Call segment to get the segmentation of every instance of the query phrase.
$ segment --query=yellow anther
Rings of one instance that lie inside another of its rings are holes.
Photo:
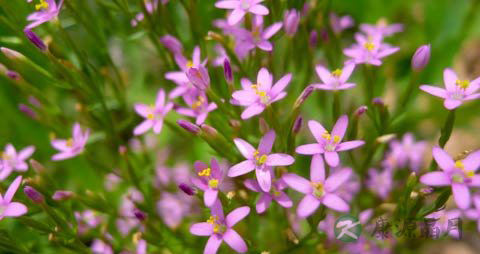
[[[475,176],[475,172],[473,171],[469,171],[465,172],[466,177],[469,178],[473,178]]]
[[[38,10],[44,9],[48,9],[49,5],[46,1],[45,3],[45,0],[40,0],[40,3],[35,5],[35,9]]]
[[[234,191],[231,191],[227,193],[226,197],[231,200],[236,194]]]
[[[265,163],[267,159],[267,155],[262,155],[261,157],[257,158],[258,163],[260,164],[264,164]]]
[[[324,188],[323,183],[319,182],[312,182],[311,184],[314,189],[314,190],[313,194],[318,197],[319,197],[323,196],[325,192],[324,193]]]
[[[207,221],[207,223],[212,224],[214,224],[217,219],[218,221],[218,217],[216,216],[210,216],[210,217]]]
[[[150,113],[148,114],[147,115],[147,119],[149,120],[153,120],[154,118],[154,114]]]
[[[254,156],[255,158],[259,155],[259,151],[257,150],[255,150],[253,154],[253,158]]]
[[[266,92],[262,91],[258,92],[257,91],[257,95],[262,96],[260,97],[265,97],[266,96]]]
[[[199,96],[196,102],[193,103],[191,107],[193,108],[191,109],[195,109],[201,106],[203,106],[201,105],[205,102],[205,98],[201,96]]]
[[[325,132],[321,134],[322,138],[326,140],[330,140],[331,139],[331,135],[326,131]]]
[[[375,45],[371,42],[366,42],[364,45],[364,46],[367,50],[372,51],[375,47]]]
[[[252,84],[251,87],[253,90],[258,90],[258,85],[256,84]]]
[[[206,177],[210,176],[211,170],[210,168],[207,168],[203,170],[198,173],[199,176],[208,176]]]
[[[73,146],[73,142],[72,138],[68,139],[66,142],[66,146],[68,147],[72,147]]]
[[[213,188],[217,188],[218,186],[218,182],[220,182],[216,179],[210,179],[208,183],[209,187]]]
[[[333,138],[334,143],[336,143],[340,142],[340,137],[337,135],[336,134]]]
[[[463,169],[462,170],[464,169],[464,165],[462,161],[460,160],[459,160],[455,162],[455,167],[459,169]]]
[[[188,63],[186,64],[187,68],[192,68],[193,66],[193,62],[190,60],[186,62]]]
[[[460,88],[465,89],[469,87],[470,83],[470,81],[468,80],[456,80],[456,86],[457,84]]]
[[[218,233],[220,230],[220,225],[216,224],[215,224],[213,229],[214,233]]]
[[[342,70],[341,69],[337,69],[332,72],[332,76],[339,77],[342,75]]]

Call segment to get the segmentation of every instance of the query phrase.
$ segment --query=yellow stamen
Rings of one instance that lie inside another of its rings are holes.
[[[470,83],[470,81],[468,80],[456,80],[456,86],[457,84],[460,88],[465,89],[469,87]]]
[[[217,221],[219,219],[218,216],[210,216],[210,217],[207,221],[207,223],[212,224],[214,224],[216,220]]]
[[[319,182],[312,182],[311,184],[314,189],[314,193],[313,194],[318,197],[319,197],[323,196],[325,192],[324,193],[324,188],[323,183]]]
[[[462,161],[460,160],[459,160],[455,162],[455,167],[459,169],[463,169],[462,170],[464,169],[464,165]]]
[[[154,114],[150,113],[148,114],[147,115],[147,119],[149,120],[153,120],[154,118]]]
[[[473,171],[468,171],[466,172],[465,173],[467,178],[473,178],[475,176],[475,172]]]
[[[40,0],[40,3],[35,5],[35,9],[38,10],[44,9],[48,9],[49,5],[46,1],[45,3],[45,0]]]
[[[208,176],[206,177],[210,176],[211,170],[210,168],[207,168],[203,170],[198,173],[199,176]]]
[[[193,103],[191,107],[193,108],[191,109],[196,109],[200,107],[205,102],[205,98],[201,96],[199,96],[197,101]]]
[[[192,68],[193,66],[193,62],[190,60],[188,60],[186,65],[188,69],[189,68]]]
[[[333,71],[332,74],[332,75],[336,77],[340,77],[342,74],[342,70],[341,69],[337,69]]]
[[[265,163],[267,159],[267,155],[263,155],[259,158],[257,158],[258,163],[260,164],[264,164]]]
[[[68,139],[66,142],[66,146],[68,147],[72,147],[73,146],[73,142],[72,138]]]
[[[326,131],[325,132],[321,134],[322,138],[324,138],[326,140],[330,140],[331,139],[331,135]]]
[[[364,46],[367,50],[372,51],[375,47],[375,45],[371,42],[366,42],[364,45]]]
[[[220,230],[220,225],[216,224],[215,224],[213,229],[214,233],[218,233]]]
[[[254,156],[255,158],[259,155],[259,151],[257,150],[255,150],[253,154],[253,158]]]
[[[218,182],[220,182],[216,179],[211,179],[210,181],[209,179],[208,185],[209,183],[209,187],[213,188],[217,188],[218,186]]]
[[[333,137],[333,139],[334,143],[338,143],[340,141],[340,137],[336,135]]]

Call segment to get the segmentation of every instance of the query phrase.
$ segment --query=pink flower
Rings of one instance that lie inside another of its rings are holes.
[[[430,219],[434,219],[438,220],[435,225],[436,226],[440,229],[440,232],[447,232],[448,226],[449,223],[453,223],[453,225],[457,224],[458,223],[457,219],[464,217],[462,216],[462,212],[458,209],[455,209],[451,210],[442,210],[432,213],[425,217],[425,218]],[[451,228],[452,229],[449,233],[448,235],[452,237],[457,239],[461,238],[459,232],[460,234],[460,230]]]
[[[111,246],[100,239],[94,239],[93,244],[92,242],[91,249],[93,254],[114,254],[114,252]]]
[[[368,35],[378,35],[383,37],[390,36],[396,33],[404,31],[403,30],[403,25],[398,23],[392,24],[388,24],[386,20],[387,19],[381,18],[375,25],[365,24],[361,24],[360,26],[360,30]]]
[[[135,112],[146,119],[134,129],[134,135],[140,135],[146,132],[153,127],[153,132],[156,134],[160,133],[163,125],[163,120],[166,115],[173,107],[173,103],[169,102],[165,103],[165,93],[163,89],[160,89],[157,95],[156,101],[154,105],[149,106],[145,104],[135,104]]]
[[[79,123],[76,123],[73,125],[72,138],[65,140],[60,140],[56,139],[51,141],[51,145],[56,149],[60,151],[60,152],[52,156],[52,160],[56,161],[59,160],[63,160],[74,157],[83,152],[85,146],[89,137],[90,129],[86,129],[83,133]]]
[[[328,165],[332,167],[338,166],[340,160],[337,152],[349,150],[354,149],[360,146],[364,145],[365,142],[360,140],[349,141],[345,142],[341,142],[343,138],[347,128],[348,124],[348,118],[346,115],[342,115],[337,121],[331,133],[331,134],[319,123],[313,120],[308,121],[308,125],[310,130],[317,142],[318,143],[302,145],[296,148],[297,153],[305,155],[324,154],[326,160]]]
[[[305,194],[305,196],[299,204],[297,208],[297,215],[302,218],[305,218],[309,216],[322,204],[331,209],[342,212],[347,212],[349,209],[349,205],[334,192],[349,178],[352,171],[349,169],[345,169],[339,170],[325,179],[325,174],[324,161],[320,155],[315,155],[312,159],[310,173],[310,181],[293,173],[284,174],[282,178],[289,187],[297,191]]]
[[[194,202],[191,196],[187,196],[186,194],[182,193],[170,193],[163,190],[161,198],[157,203],[157,211],[159,215],[168,228],[175,229],[179,227],[184,217],[190,214],[192,209],[192,202]]]
[[[95,228],[103,222],[106,219],[94,211],[92,210],[84,210],[86,211],[78,212],[79,211],[74,212],[74,215],[78,225],[78,232],[81,236],[82,235],[86,233],[91,229]]]
[[[268,208],[273,199],[281,206],[285,208],[290,208],[293,204],[292,200],[288,197],[286,193],[282,191],[288,186],[285,183],[282,179],[276,180],[273,181],[271,190],[268,192],[263,191],[256,181],[252,179],[248,179],[243,182],[246,188],[252,191],[261,193],[260,197],[256,204],[256,210],[258,214],[265,212]]]
[[[350,47],[343,50],[344,54],[351,58],[351,59],[346,62],[348,63],[352,62],[358,64],[369,64],[377,66],[380,66],[382,63],[381,59],[396,52],[401,48],[397,47],[393,47],[390,45],[383,42],[381,36],[370,36],[366,37],[364,34],[357,33],[355,36],[357,43]]]
[[[479,233],[480,231],[480,194],[478,194],[473,196],[473,200],[474,208],[469,209],[465,211],[465,215],[470,219],[475,220],[477,220],[477,229]]]
[[[12,171],[16,170],[17,171],[28,171],[28,165],[25,161],[33,154],[35,150],[35,146],[29,146],[25,148],[18,152],[18,155],[16,150],[12,144],[7,144],[3,153],[0,153],[0,180],[4,180],[6,178],[10,175]]]
[[[217,105],[213,102],[209,103],[206,96],[204,92],[197,90],[196,92],[184,95],[183,98],[187,105],[190,106],[189,108],[183,107],[176,108],[175,110],[177,113],[191,117],[195,117],[196,119],[195,124],[200,125],[204,123],[209,113],[214,110],[217,109]]]
[[[262,68],[258,74],[256,84],[252,84],[252,82],[244,78],[241,81],[243,90],[235,91],[232,95],[233,99],[235,99],[238,105],[245,106],[246,108],[241,115],[241,119],[247,119],[263,112],[268,105],[282,99],[288,94],[284,90],[289,83],[292,76],[290,73],[285,75],[272,87],[272,80],[273,78],[266,68]]]
[[[469,187],[480,187],[480,175],[474,175],[480,166],[480,150],[469,154],[465,159],[454,161],[450,155],[438,146],[435,146],[432,151],[434,159],[443,171],[438,171],[427,173],[420,178],[420,182],[426,185],[433,186],[451,186],[455,202],[460,209],[466,209],[470,207],[471,201]]]
[[[224,216],[223,209],[219,200],[211,207],[211,217],[205,222],[193,224],[190,228],[190,233],[199,236],[210,236],[204,250],[204,254],[216,254],[223,240],[233,249],[237,252],[242,253],[247,252],[247,246],[245,242],[242,238],[232,227],[248,215],[250,211],[250,207],[246,206],[237,208],[231,212],[226,216]]]
[[[27,207],[24,205],[20,203],[16,202],[11,202],[13,197],[15,194],[20,185],[22,180],[22,176],[18,176],[10,185],[4,195],[4,196],[0,195],[0,220],[1,220],[5,217],[16,217],[21,216],[27,212]]]
[[[234,31],[234,35],[237,41],[237,45],[235,48],[235,50],[240,59],[246,57],[249,52],[256,47],[262,50],[267,51],[273,51],[273,45],[268,40],[280,30],[283,26],[281,22],[275,23],[265,29],[263,27],[263,16],[256,16],[252,22],[252,30],[250,31],[243,28],[240,28]]]
[[[344,90],[349,89],[355,87],[356,84],[352,83],[346,83],[355,68],[355,64],[352,63],[345,65],[343,69],[337,69],[331,72],[319,64],[316,68],[316,72],[323,83],[319,84],[312,84],[315,88],[325,90]]]
[[[216,159],[212,158],[210,163],[210,167],[204,163],[200,161],[195,162],[194,166],[196,173],[197,171],[198,178],[192,179],[193,184],[198,188],[204,191],[204,202],[206,206],[210,207],[217,201],[218,193],[223,181],[224,175],[223,171],[220,166]]]
[[[228,174],[229,177],[234,177],[248,173],[255,170],[258,183],[263,191],[269,192],[271,187],[272,175],[271,171],[273,166],[287,166],[293,164],[295,160],[293,157],[287,154],[283,154],[279,153],[271,154],[271,150],[275,139],[275,132],[271,129],[261,140],[258,149],[254,149],[249,143],[242,139],[238,138],[234,139],[234,142],[240,152],[247,160],[239,163],[230,168]]]
[[[296,9],[292,9],[290,10],[286,10],[284,14],[284,19],[283,21],[285,33],[290,36],[294,36],[298,29],[298,27],[300,20],[300,13]]]
[[[145,8],[148,13],[151,14],[154,12],[158,5],[158,0],[148,0],[150,1],[145,1]],[[138,25],[138,22],[141,22],[144,18],[144,14],[145,13],[141,12],[137,14],[136,14],[134,19],[131,20],[131,25],[134,27]]]
[[[33,22],[26,26],[27,29],[31,29],[51,20],[57,18],[63,3],[63,0],[60,0],[58,6],[55,0],[40,0],[40,3],[35,5],[35,9],[39,11],[30,14],[27,18],[27,20]]]
[[[424,85],[420,86],[420,89],[428,93],[441,98],[445,99],[444,105],[448,110],[452,110],[460,106],[463,102],[480,98],[480,93],[476,93],[480,86],[480,77],[472,81],[466,80],[460,80],[452,69],[448,68],[444,70],[444,77],[445,89],[433,86],[428,85]]]
[[[334,13],[330,13],[329,17],[330,23],[331,26],[334,33],[338,35],[339,34],[344,30],[349,28],[354,26],[354,22],[352,17],[347,15],[338,17],[338,15]]]
[[[247,12],[258,15],[269,15],[269,10],[265,6],[260,4],[264,0],[223,0],[215,3],[215,7],[223,9],[231,9],[233,10],[230,14],[228,18],[228,22],[230,25],[234,25],[240,21],[244,17]]]
[[[392,170],[388,169],[384,169],[381,173],[377,169],[371,168],[368,172],[369,176],[366,184],[372,192],[376,193],[379,197],[385,200],[387,198],[391,191],[393,186],[393,177]]]
[[[423,162],[424,154],[426,149],[427,143],[424,141],[415,142],[415,139],[412,133],[408,133],[404,135],[402,140],[393,140],[390,144],[390,151],[387,158],[383,164],[383,166],[390,169],[394,169],[397,167],[403,168],[404,167],[409,167],[413,171],[418,172]]]

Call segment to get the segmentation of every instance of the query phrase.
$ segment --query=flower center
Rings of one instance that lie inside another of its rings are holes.
[[[248,9],[250,6],[249,0],[243,0],[242,2],[241,0],[241,5],[239,6],[243,9]]]
[[[208,184],[210,188],[216,188],[218,187],[218,183],[219,183],[218,179],[212,179],[210,180],[209,180]]]
[[[221,223],[219,223],[219,217],[217,216],[209,216],[211,217],[207,220],[207,224],[208,223],[213,225],[213,229],[214,233],[218,233],[222,234],[227,231],[225,230],[227,229],[225,224]]]
[[[197,174],[200,176],[208,176],[206,177],[210,176],[211,172],[211,169],[209,168],[205,168],[207,169],[204,169]]]
[[[330,151],[334,151],[334,150],[336,146],[340,141],[340,137],[338,135],[334,135],[332,141],[332,137],[331,134],[328,133],[328,131],[326,131],[320,136],[327,141],[327,143],[325,146],[325,150]]]
[[[460,160],[459,160],[455,162],[455,168],[459,170],[459,172],[457,172],[452,175],[452,179],[454,182],[461,183],[465,182],[465,180],[471,180],[474,176],[474,171],[466,171],[463,162]]]
[[[375,47],[375,46],[372,42],[368,41],[370,42],[366,42],[364,45],[364,46],[368,51],[372,51]]]
[[[186,65],[188,69],[192,68],[194,66],[192,61],[190,60],[188,60]]]
[[[341,76],[342,74],[342,70],[341,69],[337,69],[332,72],[332,76],[337,77],[337,78]]]
[[[72,147],[73,145],[73,140],[74,139],[70,138],[66,141],[66,146],[68,147]]]
[[[46,1],[45,3],[45,0],[40,0],[40,3],[35,5],[35,9],[37,10],[46,9],[44,10],[48,9],[49,5]]]
[[[325,194],[324,187],[322,182],[311,182],[312,187],[314,188],[313,193],[313,195],[319,198],[323,196]]]
[[[205,100],[205,98],[201,96],[198,96],[198,97],[197,101],[194,102],[191,107],[193,108],[191,109],[195,109],[194,110],[200,107],[204,104]]]
[[[464,90],[468,88],[470,84],[470,81],[468,80],[456,80],[455,84],[462,89],[464,89]]]

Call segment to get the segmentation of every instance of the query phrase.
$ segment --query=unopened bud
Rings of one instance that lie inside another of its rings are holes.
[[[358,117],[359,117],[365,113],[368,109],[368,107],[364,105],[362,106],[360,106],[355,112],[355,116]]]
[[[380,106],[384,106],[385,105],[382,99],[378,97],[377,97],[372,100],[372,104]]]
[[[134,216],[140,221],[144,221],[147,217],[147,215],[142,211],[137,208],[134,208],[133,211]]]
[[[188,78],[192,83],[194,86],[201,90],[206,90],[209,86],[210,82],[210,78],[207,69],[203,66],[199,65],[198,68],[192,68],[188,69],[187,73],[186,73]]]
[[[39,204],[44,202],[44,198],[42,194],[37,191],[37,190],[30,186],[26,186],[25,185],[24,190],[25,195],[35,203]]]
[[[39,49],[42,51],[46,51],[47,47],[43,41],[42,41],[38,35],[34,33],[31,29],[28,28],[24,30],[24,33],[29,40]]]
[[[302,116],[298,116],[295,120],[292,128],[292,132],[295,134],[298,134],[300,131],[303,124],[303,118]]]
[[[46,171],[46,169],[42,164],[37,161],[33,159],[30,159],[29,162],[32,168],[36,171],[38,172],[36,173],[41,173]]]
[[[52,199],[56,201],[63,201],[68,200],[74,197],[74,193],[70,191],[58,190],[60,191],[56,191],[52,196]]]
[[[216,33],[212,31],[208,31],[207,35],[205,39],[208,40],[212,40],[220,42],[224,41],[223,40],[223,38],[221,34]]]
[[[317,31],[313,30],[312,30],[309,37],[309,45],[311,48],[315,48],[317,45],[318,39],[318,35]]]
[[[214,137],[218,136],[218,131],[214,128],[208,125],[204,124],[202,124],[201,127],[202,131],[208,135],[209,136]]]
[[[178,39],[171,35],[166,35],[162,37],[161,36],[160,41],[164,47],[171,51],[172,54],[181,54],[183,50],[182,44],[180,43]]]
[[[259,120],[259,127],[260,131],[262,134],[267,132],[270,129],[268,124],[266,120],[262,117],[260,117]]]
[[[190,196],[192,196],[196,194],[196,193],[195,189],[188,185],[189,184],[184,183],[180,183],[178,186],[184,193]]]
[[[430,59],[430,55],[431,49],[430,45],[424,45],[420,47],[419,47],[416,51],[412,58],[411,64],[413,69],[418,70],[425,68],[425,67],[428,63]]]
[[[25,56],[17,51],[4,47],[0,47],[0,51],[8,58],[12,60],[25,58]]]
[[[233,75],[230,63],[228,59],[226,58],[225,57],[224,64],[224,75],[227,83],[231,84],[232,82],[233,84]]]
[[[127,152],[127,147],[124,145],[120,145],[122,146],[119,146],[118,150],[120,155],[122,155],[122,156],[126,154]]]
[[[294,105],[294,108],[296,108],[300,107],[311,94],[313,92],[314,88],[312,85],[310,85],[306,87],[301,94],[297,99]]]
[[[198,134],[200,131],[200,127],[190,122],[185,120],[179,119],[178,121],[177,119],[177,124],[181,127],[187,131],[192,133],[194,134]]]

